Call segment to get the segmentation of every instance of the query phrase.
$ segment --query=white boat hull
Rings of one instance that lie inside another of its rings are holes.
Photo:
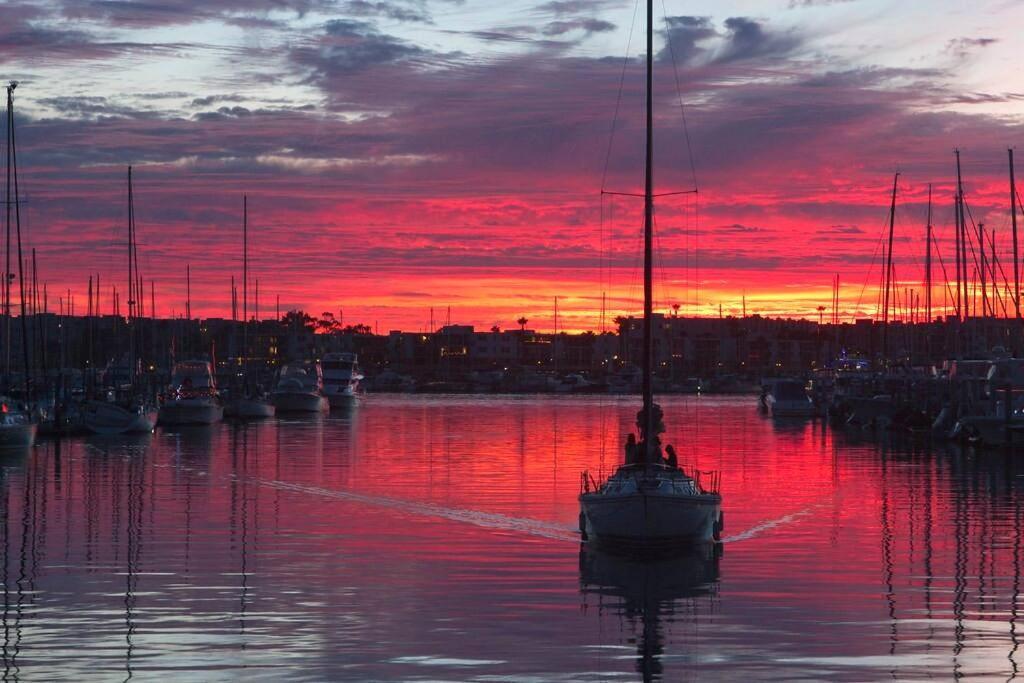
[[[309,392],[275,392],[272,397],[273,404],[277,411],[281,413],[289,412],[296,413],[315,413],[326,412],[329,408],[329,402],[325,397],[317,393]]]
[[[27,422],[22,424],[0,424],[0,449],[6,449],[27,448],[34,445],[38,427],[36,424]]]
[[[358,395],[350,391],[344,391],[330,392],[325,388],[325,395],[328,400],[330,407],[335,408],[343,408],[352,406],[358,399]]]
[[[222,421],[224,413],[223,407],[216,402],[205,400],[182,399],[169,401],[160,407],[158,421],[161,425],[209,425]]]
[[[157,420],[158,414],[156,410],[130,410],[116,404],[102,401],[92,401],[85,404],[82,409],[82,424],[84,428],[92,433],[102,435],[112,435],[134,433],[146,433],[154,430]]]
[[[588,541],[604,546],[664,551],[715,541],[721,530],[721,497],[716,494],[704,494],[692,496],[667,495],[648,491],[640,491],[622,495],[595,493],[585,493],[580,496],[581,510],[581,527]]]
[[[229,417],[240,419],[263,419],[273,417],[276,413],[276,409],[274,405],[264,400],[252,399],[246,399],[242,398],[229,402],[225,407],[225,415]]]

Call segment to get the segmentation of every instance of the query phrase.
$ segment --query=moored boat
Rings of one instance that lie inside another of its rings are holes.
[[[219,399],[210,364],[205,361],[192,360],[177,363],[173,371],[170,392],[159,409],[158,422],[165,425],[208,425],[223,420],[224,411]]]
[[[764,399],[765,404],[773,417],[810,417],[816,414],[816,408],[806,389],[805,384],[798,380],[781,379],[771,382]]]
[[[304,364],[288,364],[281,369],[280,376],[271,396],[272,402],[279,413],[289,412],[298,413],[315,413],[324,412],[329,409],[328,399],[322,395],[322,370],[319,362],[311,362]]]
[[[158,410],[142,403],[128,404],[124,402],[97,400],[90,400],[82,404],[80,411],[81,424],[89,432],[101,435],[109,435],[151,432],[155,427],[158,416]]]
[[[360,382],[364,377],[359,368],[357,355],[353,353],[326,353],[322,360],[323,386],[323,394],[328,400],[331,407],[345,407],[353,404],[361,394]]]
[[[30,417],[28,412],[14,405],[10,400],[0,399],[0,449],[28,448],[34,445],[38,426]]]

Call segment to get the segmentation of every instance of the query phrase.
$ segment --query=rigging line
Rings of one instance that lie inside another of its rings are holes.
[[[948,294],[954,302],[954,310],[957,316],[959,316],[959,308],[956,306],[949,280],[948,274],[943,260],[941,256],[941,252],[937,241],[933,242],[933,246],[935,253],[939,260],[943,275],[945,287]],[[946,314],[948,317],[948,310],[946,310]],[[949,308],[944,306],[944,310]]]
[[[639,4],[639,0],[636,0],[627,40],[626,52],[623,61],[615,108],[610,130],[609,140],[606,155],[604,167],[602,174],[601,185],[602,191],[605,186],[613,145],[615,133],[621,105],[624,83],[627,67],[629,63],[629,54],[633,32],[636,21],[636,17]]]
[[[671,38],[665,41],[668,45],[673,67],[673,71],[684,134],[693,181],[695,194],[699,185],[697,179],[695,167],[695,163],[685,111],[678,71],[677,62]],[[668,20],[667,11],[664,0],[662,0],[663,13],[663,17],[667,26]]]
[[[885,237],[886,229],[883,228],[879,235],[866,275],[855,306],[853,311],[851,320],[855,322],[861,305],[866,287],[871,277],[871,271],[875,263],[875,260],[879,253],[879,249]]]

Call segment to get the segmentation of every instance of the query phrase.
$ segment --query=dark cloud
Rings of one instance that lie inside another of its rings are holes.
[[[999,42],[998,39],[990,38],[980,37],[978,38],[964,38],[952,39],[947,42],[946,51],[959,59],[963,59],[980,50]]]
[[[552,0],[534,7],[535,11],[548,14],[553,14],[557,16],[593,14],[595,11],[613,6],[617,3],[613,0]]]
[[[428,56],[428,51],[416,45],[379,31],[372,23],[346,19],[336,19],[327,22],[323,27],[323,32],[313,43],[293,50],[292,57],[298,63],[311,69],[317,79],[354,74],[375,67],[385,66],[400,62]]]
[[[684,16],[665,17],[665,27],[663,34],[665,41],[665,47],[658,53],[658,59],[662,61],[668,61],[673,58],[679,64],[689,64],[695,62],[698,57],[706,53],[707,49],[705,43],[720,36],[708,17]]]
[[[616,25],[606,21],[595,19],[575,19],[564,21],[556,21],[548,23],[543,30],[543,34],[547,36],[559,36],[574,31],[582,31],[588,34],[614,31]]]
[[[411,22],[432,23],[432,19],[423,2],[412,5],[381,0],[350,0],[345,3],[344,10],[348,15],[364,17],[381,17],[403,22]]]
[[[85,19],[113,26],[138,27],[184,24],[207,20],[222,20],[228,23],[258,22],[266,19],[271,12],[291,12],[298,16],[303,16],[313,10],[329,10],[336,4],[335,0],[205,0],[201,3],[194,0],[162,0],[158,1],[116,0],[63,0],[58,3],[58,13],[68,20]],[[276,25],[275,21],[266,25]]]
[[[861,228],[851,225],[833,225],[826,229],[820,229],[815,231],[815,234],[822,235],[861,235],[865,233]]]
[[[851,3],[852,2],[856,2],[859,0],[790,0],[788,7],[792,9],[804,7],[826,6]]]
[[[778,33],[766,31],[763,23],[744,17],[732,17],[725,20],[724,24],[727,32],[724,45],[715,57],[717,62],[726,62],[771,57],[775,58],[789,56],[802,42],[792,33]]]

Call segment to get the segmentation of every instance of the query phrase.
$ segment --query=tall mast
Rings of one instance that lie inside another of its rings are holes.
[[[11,227],[13,202],[12,197],[12,164],[13,142],[13,92],[17,83],[11,82],[7,89],[7,109],[6,113],[7,127],[6,192],[5,196],[6,212],[6,236],[5,261],[3,289],[3,311],[5,322],[5,357],[4,361],[5,373],[5,383],[10,380],[11,372],[11,351],[12,345],[11,322],[11,285],[13,278],[11,267],[12,246],[11,242],[12,234]]]
[[[134,270],[134,211],[133,196],[132,167],[128,166],[128,311],[127,322],[129,342],[129,376],[131,383],[134,383],[135,375],[135,338],[133,324],[136,300],[136,274]]]
[[[644,423],[641,436],[645,446],[643,457],[644,463],[653,461],[652,449],[654,433],[653,396],[653,384],[652,293],[653,194],[653,0],[647,0],[646,67],[646,128],[645,161],[644,224],[644,311],[643,334],[643,409]]]
[[[982,317],[987,317],[989,314],[989,304],[987,284],[988,268],[986,253],[986,246],[984,224],[978,222],[979,264],[979,275],[982,298]]]
[[[1010,198],[1012,226],[1012,237],[1014,272],[1014,298],[1015,314],[1018,321],[1021,321],[1020,292],[1020,275],[1018,245],[1017,214],[1017,205],[1015,181],[1014,160],[1013,148],[1008,149],[1010,184]]]
[[[23,361],[24,365],[24,396],[26,401],[31,401],[29,378],[30,373],[29,348],[27,334],[27,318],[23,252],[21,235],[19,191],[13,105],[13,92],[18,84],[13,81],[7,86],[8,106],[8,158],[9,162],[8,173],[8,185],[9,191],[7,199],[8,217],[8,263],[10,258],[9,240],[10,236],[10,210],[13,203],[14,210],[17,248],[21,325],[20,325]],[[14,274],[8,273],[6,301],[9,326],[10,312],[10,280]],[[13,198],[10,193],[11,181],[13,181]],[[10,344],[10,335],[8,335],[8,344]]]
[[[899,172],[894,175],[889,220],[888,245],[886,257],[886,266],[884,282],[883,305],[883,362],[888,361],[888,326],[890,303],[890,291],[892,284],[891,278],[895,212],[897,187]]]
[[[968,314],[967,287],[967,244],[964,240],[964,182],[959,165],[959,149],[954,152],[956,156],[956,253],[960,261],[956,265],[956,270],[959,274],[956,279],[956,302],[963,305],[959,306],[959,316],[966,321]],[[962,285],[964,291],[963,298],[961,294]]]
[[[932,183],[928,184],[928,203],[927,216],[926,239],[925,272],[925,322],[928,323],[932,321],[932,265],[931,261],[932,229]]]
[[[244,381],[248,381],[247,371],[248,365],[248,357],[247,334],[248,327],[247,304],[247,291],[248,271],[247,248],[247,196],[243,194],[243,281],[242,285],[243,291],[243,344],[242,349],[245,374]]]

